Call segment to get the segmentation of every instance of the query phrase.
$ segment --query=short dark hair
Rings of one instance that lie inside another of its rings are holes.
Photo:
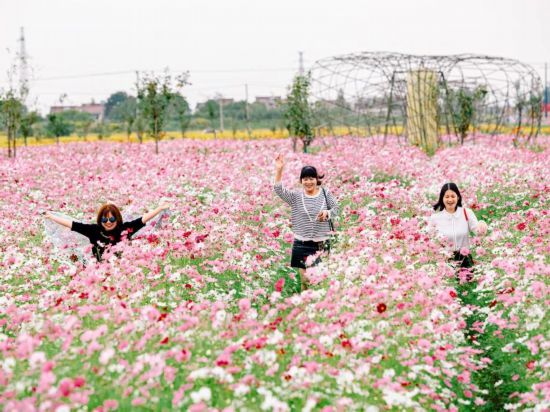
[[[123,221],[121,213],[117,206],[113,204],[104,204],[99,210],[97,216],[97,224],[101,226],[101,220],[102,218],[107,216],[109,213],[116,218],[117,224],[118,225],[122,225]]]
[[[316,168],[313,166],[306,165],[301,169],[300,178],[300,182],[301,182],[303,178],[311,177],[312,178],[316,178],[317,182],[317,186],[322,184],[322,180],[324,177],[324,175],[319,175]]]
[[[458,198],[457,204],[457,208],[462,206],[462,197],[458,188],[456,184],[451,182],[444,184],[441,189],[440,192],[439,198],[437,203],[433,205],[434,210],[437,211],[442,211],[445,207],[443,200],[445,193],[449,190],[455,192]]]

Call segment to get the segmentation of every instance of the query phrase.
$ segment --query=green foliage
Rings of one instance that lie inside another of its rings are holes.
[[[20,121],[19,130],[20,135],[23,136],[26,146],[27,139],[29,136],[33,136],[34,132],[33,128],[34,124],[41,120],[40,115],[36,111],[32,111],[23,114]]]
[[[129,96],[128,98],[114,107],[111,112],[111,118],[119,121],[123,123],[125,131],[129,139],[131,134],[133,126],[136,121],[137,111],[137,100],[134,96]]]
[[[63,136],[67,136],[71,134],[74,130],[74,126],[66,120],[66,118],[58,113],[52,113],[47,116],[46,132],[48,136],[56,138],[56,142],[59,143],[59,137]]]
[[[191,114],[190,107],[186,99],[180,94],[176,93],[172,98],[170,109],[172,115],[176,117],[177,122],[183,138],[185,134],[190,124],[191,118]]]
[[[141,77],[136,86],[138,91],[137,95],[139,110],[143,117],[147,129],[150,134],[155,140],[155,150],[158,154],[158,142],[164,129],[167,111],[170,104],[176,94],[178,94],[177,90],[184,86],[187,82],[188,74],[186,73],[176,77],[176,82],[175,87],[172,83],[172,77],[167,73],[161,76],[153,74],[145,75]]]
[[[7,131],[8,139],[8,157],[16,156],[16,137],[20,122],[24,112],[24,106],[20,99],[13,90],[8,90],[4,96],[0,96],[0,111],[2,114],[2,120]]]
[[[308,101],[310,84],[311,84],[311,76],[309,72],[306,76],[300,75],[295,76],[288,95],[285,113],[285,117],[290,135],[299,138],[303,144],[303,151],[306,152],[308,147],[314,139],[312,127],[312,109]]]
[[[461,145],[466,137],[475,117],[475,107],[476,103],[481,102],[487,93],[487,91],[483,86],[479,86],[473,90],[465,88],[461,88],[455,91],[451,90],[450,89],[447,98],[451,108],[455,132],[460,137]]]
[[[128,95],[128,94],[122,91],[118,91],[110,95],[105,104],[105,119],[111,119],[113,115],[113,109],[117,106],[125,102],[132,97]]]
[[[82,122],[87,121],[94,120],[94,116],[89,113],[79,111],[75,110],[68,110],[62,112],[56,113],[57,116],[61,118],[65,121],[71,123]]]

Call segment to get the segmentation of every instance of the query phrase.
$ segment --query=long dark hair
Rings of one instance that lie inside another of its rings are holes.
[[[437,203],[433,205],[434,210],[436,211],[440,211],[444,209],[445,207],[443,200],[445,193],[449,190],[455,192],[458,198],[457,205],[456,207],[462,207],[462,197],[458,188],[456,184],[451,182],[444,184],[440,192],[439,198]]]

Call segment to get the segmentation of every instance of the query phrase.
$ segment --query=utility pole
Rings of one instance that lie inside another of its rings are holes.
[[[24,29],[22,26],[20,29],[19,47],[19,85],[21,101],[24,105],[29,92],[28,69],[28,60],[26,52]]]
[[[245,84],[245,114],[246,126],[249,137],[250,137],[251,133],[250,126],[250,117],[248,99],[248,84]]]
[[[302,76],[304,75],[304,68],[303,55],[303,51],[299,51],[299,75]]]

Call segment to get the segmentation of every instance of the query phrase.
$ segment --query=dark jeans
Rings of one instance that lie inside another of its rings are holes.
[[[459,268],[457,272],[457,276],[460,277],[460,274],[463,273],[465,274],[465,281],[471,281],[473,277],[473,270],[474,262],[471,254],[466,255],[462,255],[459,251],[455,251],[451,259],[458,264]]]
[[[305,269],[306,267],[305,261],[309,256],[317,254],[320,251],[330,252],[330,241],[328,240],[319,242],[311,241],[302,241],[295,239],[292,248],[291,267]],[[321,257],[317,257],[317,259],[313,262],[312,266],[318,265],[321,261]]]

